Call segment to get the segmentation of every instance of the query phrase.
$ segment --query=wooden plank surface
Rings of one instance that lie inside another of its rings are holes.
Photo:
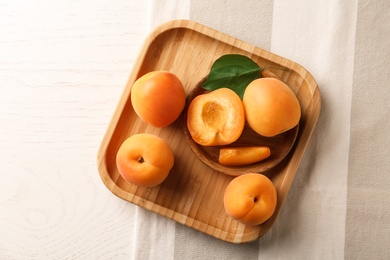
[[[135,61],[143,40],[147,34],[148,10],[147,1],[50,1],[42,0],[18,1],[0,1],[0,163],[1,167],[0,196],[0,259],[106,259],[131,258],[129,247],[135,240],[124,230],[133,230],[136,208],[112,195],[102,183],[96,168],[96,153],[127,79],[129,71]]]

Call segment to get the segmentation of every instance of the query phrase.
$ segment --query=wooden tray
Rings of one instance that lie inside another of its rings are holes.
[[[191,21],[176,20],[161,25],[148,36],[135,63],[121,98],[99,149],[97,159],[98,169],[101,179],[109,190],[118,197],[187,226],[228,242],[241,243],[253,241],[265,234],[272,226],[280,212],[318,118],[321,104],[319,89],[315,81],[308,71],[298,64],[217,31]],[[225,187],[234,177],[213,170],[198,159],[188,145],[182,126],[182,116],[173,124],[165,128],[156,128],[141,122],[134,112],[130,99],[131,86],[137,78],[150,71],[157,70],[167,70],[176,74],[182,81],[188,94],[201,78],[208,74],[212,64],[216,59],[227,53],[243,54],[251,58],[261,66],[274,67],[286,67],[288,71],[278,70],[272,71],[292,88],[300,102],[303,111],[295,144],[285,159],[275,167],[265,173],[273,182],[277,190],[278,202],[274,215],[260,226],[245,226],[227,216],[223,206],[223,195]],[[115,156],[121,144],[127,137],[140,132],[152,133],[165,139],[175,152],[175,164],[169,176],[160,186],[152,188],[142,188],[125,182],[118,172],[115,162]]]

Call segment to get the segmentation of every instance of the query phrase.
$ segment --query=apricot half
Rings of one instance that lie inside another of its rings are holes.
[[[173,73],[166,71],[152,71],[142,76],[136,80],[131,89],[131,100],[133,108],[136,114],[145,122],[156,127],[165,127],[171,124],[179,117],[185,106],[186,96],[184,88],[178,77]]]
[[[244,93],[243,102],[245,109],[245,113],[248,124],[254,131],[263,136],[270,137],[280,134],[293,128],[298,124],[301,116],[301,111],[299,102],[293,91],[282,81],[274,78],[261,78],[253,81],[248,85]]]
[[[140,186],[147,187],[151,187],[159,185],[165,180],[174,164],[174,154],[167,142],[163,139],[155,135],[144,133],[133,135],[126,139],[121,145],[116,155],[116,165],[121,176],[128,182]]]
[[[207,146],[226,145],[234,142],[239,138],[243,131],[245,124],[245,114],[242,102],[238,95],[230,89],[226,88],[221,88],[211,92],[197,96],[191,102],[188,108],[187,115],[187,128],[193,140],[200,145]]]
[[[277,204],[277,194],[276,189],[273,183],[269,178],[262,174],[254,173],[249,173],[247,174],[241,175],[233,179],[226,188],[224,194],[224,207],[227,214],[241,223],[248,225],[258,225],[263,223],[273,215]]]

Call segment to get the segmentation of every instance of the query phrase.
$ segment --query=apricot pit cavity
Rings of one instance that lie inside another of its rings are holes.
[[[226,121],[226,116],[224,112],[223,113],[224,109],[219,103],[210,101],[206,102],[202,110],[202,117],[205,125],[210,128],[215,129],[221,129],[223,125]]]

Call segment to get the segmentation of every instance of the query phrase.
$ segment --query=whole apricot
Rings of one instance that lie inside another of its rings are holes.
[[[245,110],[245,114],[248,124],[254,131],[263,136],[270,137],[280,134],[293,128],[298,124],[301,116],[300,104],[294,92],[281,80],[274,78],[261,78],[253,81],[248,85],[244,93],[243,102]]]
[[[232,143],[238,139],[243,131],[245,124],[245,117],[244,108],[241,100],[237,94],[233,90],[226,88],[221,88],[210,92],[196,96],[191,102],[188,108],[187,115],[187,128],[193,140],[197,143],[204,146],[226,145]]]
[[[174,164],[174,154],[167,142],[163,139],[155,135],[144,133],[132,135],[121,144],[116,156],[116,163],[119,173],[125,180],[138,186],[151,187],[161,184],[167,177]]]
[[[247,174],[241,175],[233,179],[226,188],[224,194],[224,207],[227,214],[241,223],[248,225],[258,225],[263,223],[271,217],[275,210],[277,202],[277,193],[274,185],[270,179],[263,174],[253,173],[249,173]]]
[[[173,73],[166,71],[152,71],[142,76],[136,80],[131,89],[131,100],[133,108],[136,114],[145,122],[156,127],[165,127],[171,124],[179,117],[185,106],[186,96],[184,88],[179,78]]]

